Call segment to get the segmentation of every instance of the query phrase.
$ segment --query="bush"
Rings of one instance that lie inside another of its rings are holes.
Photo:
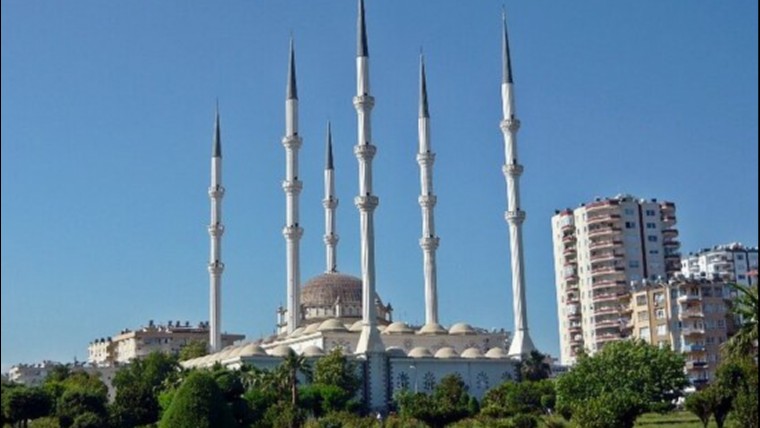
[[[538,424],[538,421],[535,416],[527,414],[518,414],[510,419],[510,423],[512,427],[517,428],[537,428]]]
[[[169,407],[161,419],[159,426],[163,428],[224,428],[236,426],[230,409],[224,401],[222,393],[213,378],[207,372],[192,372],[180,386]]]

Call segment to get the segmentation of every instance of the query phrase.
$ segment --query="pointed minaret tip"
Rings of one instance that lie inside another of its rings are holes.
[[[424,55],[420,52],[420,94],[419,117],[424,118],[429,118],[428,102],[426,84],[426,75],[425,70]]]
[[[359,4],[358,8],[359,10],[357,24],[357,57],[368,57],[369,55],[368,51],[365,18],[364,0],[359,0]]]
[[[290,40],[288,76],[287,93],[286,99],[298,99],[297,91],[295,63],[294,42],[292,35]]]
[[[506,16],[506,12],[503,8],[502,12],[503,28],[504,33],[503,42],[503,79],[502,83],[508,84],[512,84],[513,80],[511,64],[507,26]]]
[[[332,143],[331,128],[331,124],[328,120],[327,129],[326,155],[326,161],[325,170],[334,170],[333,160]]]
[[[216,105],[214,137],[212,155],[212,157],[217,157],[222,158],[221,145],[220,117],[218,101],[217,99]]]

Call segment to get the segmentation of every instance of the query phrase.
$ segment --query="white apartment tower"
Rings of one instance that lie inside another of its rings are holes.
[[[618,340],[626,336],[623,304],[627,299],[632,281],[667,279],[680,270],[680,260],[678,234],[676,227],[675,203],[635,198],[629,195],[619,195],[612,198],[598,198],[577,208],[558,211],[552,218],[552,228],[561,353],[561,364],[572,364],[581,348],[592,354],[609,342]]]
[[[754,271],[756,275],[758,267],[758,247],[747,247],[740,243],[732,243],[724,245],[719,245],[709,249],[703,249],[695,253],[691,253],[682,259],[681,272],[687,277],[714,279],[723,279],[745,285],[756,284],[756,278],[749,274]]]

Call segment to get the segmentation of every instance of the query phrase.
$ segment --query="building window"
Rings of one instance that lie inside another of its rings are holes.
[[[665,310],[661,308],[657,309],[656,309],[655,313],[656,319],[665,319]]]
[[[646,224],[646,228],[649,229],[654,229],[656,228],[656,224],[652,222],[647,222]]]
[[[630,221],[626,221],[625,223],[625,227],[628,229],[634,229],[636,226],[636,222]]]
[[[630,260],[629,263],[629,268],[639,268],[639,261],[637,260]]]
[[[663,336],[667,335],[667,325],[663,324],[657,326],[657,335],[659,336]]]
[[[648,242],[658,242],[658,237],[654,235],[648,235],[647,238]]]
[[[423,377],[423,389],[428,392],[432,392],[434,390],[436,383],[435,377],[433,373],[431,372],[426,372],[424,376]]]
[[[643,327],[639,329],[639,338],[648,342],[650,341],[650,331],[649,327]]]
[[[639,306],[644,306],[647,304],[647,300],[646,295],[638,295],[636,298],[636,305]]]
[[[398,374],[397,383],[397,389],[404,390],[408,390],[410,385],[410,381],[409,376],[407,373],[403,372]]]
[[[654,255],[659,254],[659,250],[653,249],[654,250],[649,250],[649,254],[650,254]]]
[[[645,322],[649,320],[648,313],[648,311],[644,310],[643,311],[639,311],[637,314],[637,318],[639,322]]]
[[[651,209],[647,209],[646,211],[645,209],[645,215],[648,216],[655,216],[655,210]]]
[[[627,215],[634,215],[634,210],[631,208],[625,208],[624,210],[624,214]]]

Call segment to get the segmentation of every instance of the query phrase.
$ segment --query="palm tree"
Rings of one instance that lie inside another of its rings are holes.
[[[551,370],[551,366],[546,361],[546,355],[543,354],[536,350],[532,350],[520,363],[519,373],[522,380],[535,381],[546,379],[550,376]]]
[[[727,357],[740,357],[756,354],[758,341],[758,289],[757,285],[751,285],[747,286],[739,284],[734,284],[728,283],[730,287],[737,291],[738,295],[733,301],[731,305],[731,311],[740,321],[740,326],[737,332],[723,344],[723,351]]]
[[[281,374],[284,374],[284,380],[291,393],[291,403],[293,406],[297,406],[298,392],[298,380],[297,376],[299,372],[303,373],[307,378],[310,378],[312,373],[311,366],[304,356],[296,354],[291,348],[279,368]]]

